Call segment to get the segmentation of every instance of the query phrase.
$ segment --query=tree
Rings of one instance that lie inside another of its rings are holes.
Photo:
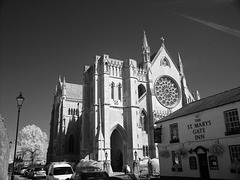
[[[19,133],[18,146],[20,148],[18,148],[22,155],[22,158],[23,160],[24,156],[30,153],[32,164],[34,163],[35,157],[39,156],[46,157],[46,153],[48,144],[48,139],[46,133],[41,130],[40,128],[35,125],[28,125],[22,129]]]

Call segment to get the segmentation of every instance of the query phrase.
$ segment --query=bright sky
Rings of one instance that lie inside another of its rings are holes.
[[[124,60],[130,58],[141,62],[143,32],[145,29],[152,54],[160,48],[161,42],[160,38],[164,37],[166,47],[174,60],[177,60],[177,53],[180,52],[189,89],[193,91],[198,90],[202,98],[240,86],[240,4],[238,0],[152,0],[73,0],[69,1],[55,0],[14,0],[10,1],[6,0],[1,5],[0,87],[0,111],[7,127],[10,140],[14,143],[17,119],[17,109],[16,98],[22,90],[25,101],[21,110],[19,130],[29,124],[35,124],[49,135],[49,131],[53,96],[59,75],[66,78],[66,82],[75,83],[82,83],[82,77],[84,65],[92,65],[95,55],[109,54],[113,58]]]

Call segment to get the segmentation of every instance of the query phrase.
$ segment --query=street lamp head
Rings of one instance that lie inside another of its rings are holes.
[[[105,155],[106,159],[108,157],[108,153],[106,151]]]
[[[16,98],[17,102],[17,107],[20,108],[22,107],[23,102],[25,98],[22,96],[22,92],[20,92],[19,96]]]

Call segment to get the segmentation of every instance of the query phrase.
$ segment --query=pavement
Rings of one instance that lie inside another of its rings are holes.
[[[137,179],[138,180],[158,180],[159,179],[160,180],[160,177],[158,178],[152,176],[150,177],[143,177],[145,176],[140,177],[139,175],[130,174],[126,174],[129,175],[131,177],[132,177],[133,180]],[[126,173],[120,172],[113,172],[108,175],[110,176],[123,175]]]

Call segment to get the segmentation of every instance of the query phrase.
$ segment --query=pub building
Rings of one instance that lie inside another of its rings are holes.
[[[165,179],[177,177],[176,178],[181,177],[185,179],[240,179],[240,122],[239,118],[240,108],[240,87],[238,87],[233,89],[213,95],[185,105],[180,109],[156,122],[155,134],[158,134],[158,138],[155,138],[155,143],[157,140],[159,157],[161,178]]]

